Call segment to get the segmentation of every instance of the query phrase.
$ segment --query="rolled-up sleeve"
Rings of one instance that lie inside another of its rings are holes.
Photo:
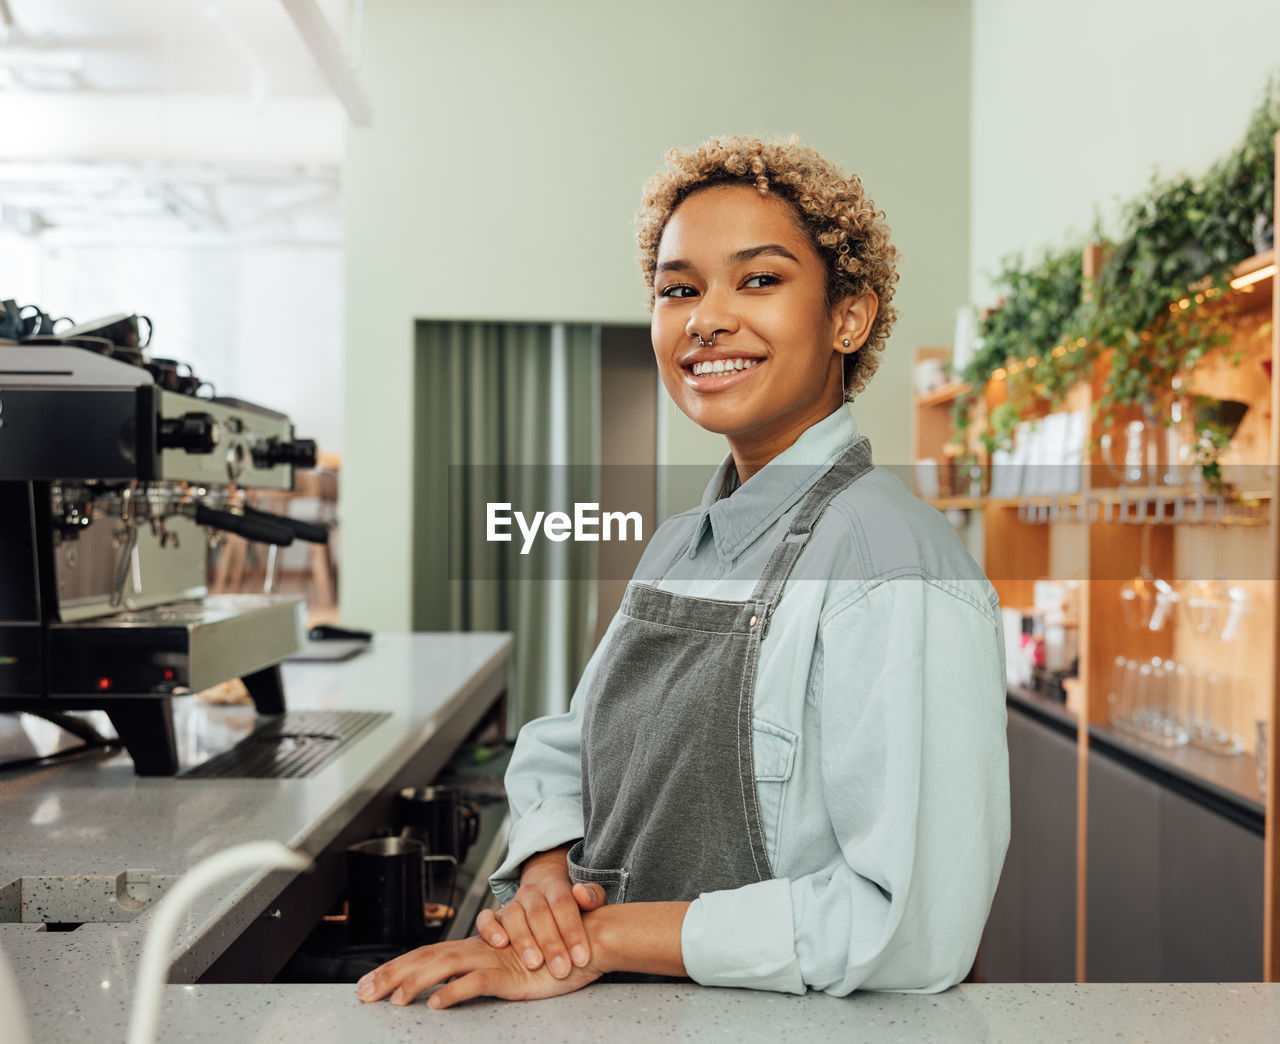
[[[590,681],[618,623],[616,616],[589,661],[565,713],[535,719],[521,728],[504,781],[511,815],[506,859],[490,878],[490,887],[500,901],[506,903],[518,888],[522,864],[532,855],[582,838],[584,831],[581,768],[582,711]]]
[[[700,896],[683,923],[682,952],[690,976],[704,984],[800,992],[807,987],[841,995],[860,989],[936,992],[962,980],[972,963],[1001,870],[1010,832],[1002,635],[983,593],[950,588],[909,574],[885,581],[826,612],[821,635],[820,756],[823,809],[805,809],[805,815],[826,814],[839,846],[839,858],[813,873]]]
[[[583,818],[580,757],[581,715],[580,701],[575,697],[568,712],[538,719],[524,726],[520,732],[505,779],[511,818],[506,859],[490,878],[490,887],[501,902],[507,902],[518,888],[522,864],[532,855],[556,847],[583,836]]]

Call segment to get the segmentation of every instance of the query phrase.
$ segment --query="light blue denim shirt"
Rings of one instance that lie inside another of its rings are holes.
[[[963,979],[972,962],[1004,859],[1010,829],[1002,632],[995,592],[942,516],[916,498],[889,472],[877,467],[832,500],[794,571],[761,647],[754,703],[754,770],[774,879],[702,895],[691,904],[682,926],[682,955],[687,971],[698,983],[796,992],[811,988],[842,995],[857,989],[938,991]],[[747,600],[800,500],[827,467],[858,435],[849,410],[842,408],[820,422],[729,496],[720,498],[731,457],[713,474],[700,507],[671,518],[653,535],[634,577],[650,584],[681,548],[687,549],[658,585],[687,595],[728,600]],[[499,900],[511,899],[525,858],[582,836],[580,735],[586,684],[610,639],[616,617],[584,673],[567,713],[533,721],[521,731],[506,779],[512,815],[508,857],[490,881]]]

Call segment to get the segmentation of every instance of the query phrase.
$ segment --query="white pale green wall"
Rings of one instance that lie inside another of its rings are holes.
[[[652,0],[648,4],[558,0],[366,0],[361,76],[371,96],[376,125],[349,134],[346,173],[347,298],[343,614],[354,625],[407,630],[411,603],[413,324],[417,318],[646,322],[645,295],[635,266],[631,224],[642,184],[672,144],[694,144],[714,133],[793,134],[859,173],[888,218],[904,256],[897,303],[903,315],[876,380],[853,412],[885,461],[902,462],[909,456],[908,363],[913,345],[949,341],[955,309],[968,297],[970,3],[966,0],[795,0],[785,5],[757,0]],[[685,463],[718,461],[724,446],[676,417],[668,417],[665,459]]]
[[[1156,167],[1163,175],[1201,174],[1236,145],[1271,72],[1280,69],[1280,4],[1273,0],[1238,0],[1217,6],[1198,0],[1073,0],[1069,3],[1020,0],[973,0],[971,147],[971,287],[978,304],[992,303],[989,277],[1003,256],[1019,251],[1030,253],[1086,236],[1098,212],[1108,221],[1116,215],[1116,198],[1129,199],[1143,191]]]

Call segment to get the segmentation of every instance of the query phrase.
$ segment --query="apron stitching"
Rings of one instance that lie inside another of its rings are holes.
[[[745,707],[752,694],[748,692],[747,677],[751,679],[753,690],[756,670],[744,671],[740,688],[738,735],[740,788],[744,806],[744,813],[748,827],[748,845],[758,880],[766,880],[767,876],[761,873],[757,851],[758,847],[763,848],[764,839],[762,825],[760,821],[758,796],[754,792],[755,785],[754,770],[754,753],[752,749],[747,766],[748,772],[742,772],[742,759],[743,735],[750,725],[749,710]],[[749,667],[755,668],[758,664],[758,641],[752,641]],[[757,834],[753,836],[751,830],[753,818]],[[748,786],[752,787],[752,792],[748,793]]]
[[[751,830],[751,802],[748,790],[748,778],[751,786],[755,787],[755,774],[754,753],[749,766],[749,774],[742,770],[742,706],[746,700],[746,677],[749,673],[744,670],[737,692],[737,786],[742,796],[742,815],[746,821],[746,837],[751,855],[751,863],[755,868],[755,875],[760,881],[760,860],[755,854],[756,840]],[[759,829],[759,818],[754,825]]]

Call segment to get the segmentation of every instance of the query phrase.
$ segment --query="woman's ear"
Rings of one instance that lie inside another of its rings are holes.
[[[857,351],[866,341],[878,311],[878,297],[874,292],[869,291],[859,295],[852,295],[843,300],[837,307],[835,314],[836,320],[835,351],[848,355]]]

